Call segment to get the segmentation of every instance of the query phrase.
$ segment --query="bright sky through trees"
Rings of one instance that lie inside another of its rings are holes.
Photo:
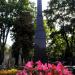
[[[43,10],[47,8],[47,5],[50,0],[42,0],[42,6]],[[37,0],[31,0],[29,1],[33,2],[37,4]]]
[[[50,0],[42,0],[42,8],[43,10],[47,8],[48,5],[47,5]],[[13,42],[12,42],[10,38],[10,33],[8,36],[7,43],[10,47],[11,46]],[[35,3],[36,4],[37,4],[37,0],[30,0],[30,1]]]

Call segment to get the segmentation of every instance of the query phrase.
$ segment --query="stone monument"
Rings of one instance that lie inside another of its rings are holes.
[[[34,53],[34,61],[42,60],[40,61],[45,62],[47,60],[45,59],[46,57],[45,51],[46,47],[46,36],[43,24],[43,20],[42,11],[42,0],[37,0],[37,12],[36,23],[36,27],[34,39],[34,50],[35,48]]]

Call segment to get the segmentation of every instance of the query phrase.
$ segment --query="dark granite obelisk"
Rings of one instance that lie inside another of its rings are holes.
[[[34,50],[35,48],[34,53],[34,61],[42,60],[40,61],[44,62],[46,61],[45,57],[46,58],[45,54],[46,44],[46,36],[43,25],[43,21],[42,10],[42,0],[37,0],[37,12],[36,25],[37,23],[36,27],[34,39]]]

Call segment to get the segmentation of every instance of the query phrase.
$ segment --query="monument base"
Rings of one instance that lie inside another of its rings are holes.
[[[47,62],[47,57],[45,49],[38,48],[34,50],[34,54],[33,61],[36,62],[39,60],[43,63]]]

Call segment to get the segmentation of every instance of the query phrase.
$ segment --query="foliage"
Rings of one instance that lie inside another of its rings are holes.
[[[4,58],[4,48],[6,44],[7,39],[11,26],[12,28],[14,18],[13,17],[13,11],[15,6],[12,0],[12,2],[11,2],[8,0],[8,2],[5,0],[0,0],[0,56],[1,54],[0,58],[1,56],[0,63],[1,64]],[[12,3],[13,3],[13,4],[12,5]],[[1,61],[1,59],[2,59],[2,60]]]
[[[16,60],[15,65],[18,65],[18,61],[19,55],[20,54],[22,58],[22,63],[24,59],[25,62],[26,60],[27,62],[30,50],[34,49],[33,48],[33,36],[34,32],[32,23],[32,19],[33,17],[30,12],[31,12],[32,8],[30,11],[31,6],[30,8],[28,2],[30,1],[27,0],[27,2],[24,0],[22,0],[26,2],[27,3],[23,4],[25,2],[20,1],[21,5],[19,9],[18,7],[18,12],[16,9],[16,16],[12,29],[12,35],[14,42],[13,47],[12,45],[13,53],[13,54]],[[20,9],[21,8],[23,9]]]
[[[15,19],[19,19],[18,18],[21,14],[22,12],[32,12],[30,14],[28,13],[27,16],[28,14],[30,15],[33,11],[33,9],[29,1],[30,0],[0,0],[0,55],[1,59],[0,60],[0,64],[2,64],[4,57],[4,48],[6,44],[8,35],[10,31],[10,30],[13,31],[11,30],[14,26],[14,22],[17,20]],[[15,32],[13,35],[14,36],[13,39],[15,36]],[[30,32],[29,29],[28,31]],[[32,38],[31,36],[30,39]],[[31,24],[30,26],[32,26]],[[29,28],[28,26],[27,28]],[[25,19],[26,19],[26,18],[25,17]],[[25,20],[25,22],[26,22],[26,21]],[[18,28],[17,27],[17,29],[18,29]]]
[[[49,8],[44,11],[45,13],[45,15],[47,19],[47,23],[50,29],[51,34],[50,35],[51,43],[50,44],[51,48],[53,46],[53,48],[52,49],[56,50],[57,47],[58,50],[62,50],[65,49],[65,54],[63,54],[67,57],[65,58],[70,57],[72,56],[72,51],[74,51],[74,47],[75,43],[73,42],[75,37],[74,38],[75,34],[75,30],[74,27],[75,29],[74,24],[75,26],[74,20],[73,22],[70,20],[75,19],[73,17],[75,16],[75,12],[74,8],[75,10],[74,0],[61,0],[63,1],[57,0],[51,0],[49,3],[48,7]],[[56,45],[54,46],[52,45]],[[60,40],[62,41],[59,41]]]

